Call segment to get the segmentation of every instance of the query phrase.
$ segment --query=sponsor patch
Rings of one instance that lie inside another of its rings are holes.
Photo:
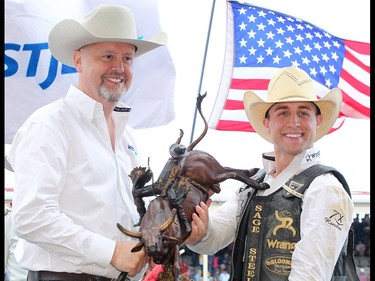
[[[332,215],[325,217],[325,222],[333,226],[339,230],[342,231],[343,221],[344,216],[338,211],[334,209]]]
[[[290,274],[291,268],[291,264],[292,260],[291,257],[278,256],[274,256],[267,259],[266,259],[264,264],[266,269],[276,274],[280,275],[287,276]]]

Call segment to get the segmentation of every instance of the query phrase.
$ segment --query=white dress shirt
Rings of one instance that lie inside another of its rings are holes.
[[[136,230],[133,226],[140,219],[132,197],[132,183],[128,176],[133,168],[139,165],[140,159],[132,129],[127,124],[129,108],[120,102],[112,115],[116,127],[115,152],[113,151],[102,105],[89,97],[72,85],[66,97],[39,109],[25,122],[16,134],[9,153],[8,158],[15,172],[15,181],[13,202],[14,228],[20,239],[15,252],[16,257],[20,265],[30,270],[40,270],[74,272],[105,276],[111,278],[117,278],[120,272],[110,265],[116,241],[131,240],[116,227],[118,222],[126,228]]]

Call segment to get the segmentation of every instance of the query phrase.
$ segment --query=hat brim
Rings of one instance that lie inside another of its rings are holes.
[[[270,135],[267,131],[263,124],[263,119],[267,110],[275,103],[286,102],[314,102],[320,109],[322,117],[322,121],[317,129],[315,141],[318,140],[328,133],[336,121],[341,109],[342,99],[341,89],[337,88],[334,88],[327,93],[323,98],[314,100],[309,99],[297,98],[294,97],[282,100],[274,101],[263,101],[258,95],[251,91],[246,91],[244,95],[244,106],[247,117],[251,125],[258,134],[270,143],[273,143]]]
[[[167,34],[163,32],[160,32],[154,36],[152,40],[148,41],[144,40],[104,37],[99,37],[91,33],[87,30],[78,22],[74,20],[68,19],[57,24],[50,33],[48,40],[50,50],[54,57],[62,63],[69,66],[74,67],[73,54],[75,51],[86,45],[94,43],[105,42],[114,42],[125,43],[133,45],[136,47],[135,57],[142,55],[154,49],[166,44],[167,40]],[[74,30],[74,32],[69,32],[70,30]]]

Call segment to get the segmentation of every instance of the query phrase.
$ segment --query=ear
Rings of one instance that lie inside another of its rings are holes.
[[[76,70],[78,73],[82,72],[81,55],[81,51],[77,50],[75,52],[74,50],[73,57],[74,63]]]
[[[323,115],[319,114],[318,116],[317,114],[317,118],[316,123],[317,121],[316,126],[318,129],[319,127],[319,126],[323,120]]]
[[[263,125],[266,129],[268,133],[269,131],[269,119],[267,118],[263,118]]]

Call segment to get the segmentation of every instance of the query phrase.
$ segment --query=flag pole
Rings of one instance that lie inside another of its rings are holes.
[[[200,95],[202,84],[204,73],[205,66],[208,48],[210,35],[211,31],[212,22],[213,18],[214,10],[216,0],[213,0],[210,18],[209,27],[207,35],[205,51],[203,61],[202,67],[200,80],[198,92],[197,97]],[[193,141],[194,134],[196,121],[197,115],[197,106],[195,106],[195,108],[193,122],[190,140],[190,145]]]

